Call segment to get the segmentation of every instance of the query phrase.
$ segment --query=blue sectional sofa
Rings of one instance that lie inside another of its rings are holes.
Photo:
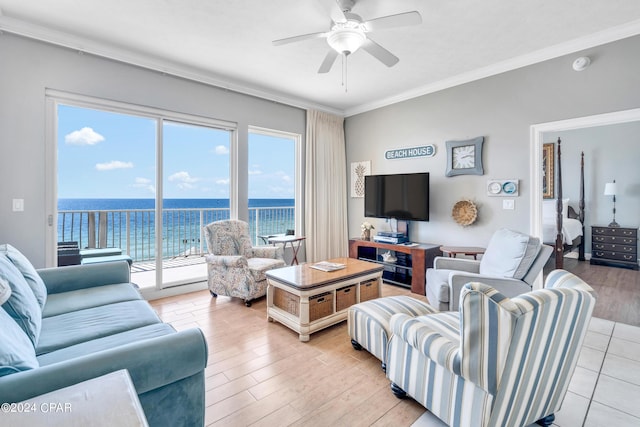
[[[135,286],[130,281],[130,269],[126,261],[35,270],[26,258],[11,245],[0,245],[0,377],[0,403],[21,401],[121,369],[128,369],[150,426],[204,426],[205,391],[204,372],[207,361],[207,344],[202,332],[196,328],[177,332],[169,325],[162,322],[148,303],[141,298]]]

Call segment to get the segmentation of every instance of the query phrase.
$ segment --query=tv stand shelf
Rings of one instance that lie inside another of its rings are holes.
[[[408,246],[400,244],[392,244],[354,238],[349,240],[349,257],[377,263],[387,267],[383,273],[383,281],[393,284],[409,288],[414,293],[425,295],[425,278],[426,268],[432,267],[434,258],[442,255],[439,244],[433,244],[427,243],[414,246]],[[406,254],[406,265],[385,262],[379,259],[379,250],[386,251],[393,251],[397,254]],[[389,273],[385,277],[385,271]]]

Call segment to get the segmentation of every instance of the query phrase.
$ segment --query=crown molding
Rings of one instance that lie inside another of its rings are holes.
[[[626,24],[591,34],[587,36],[578,38],[543,49],[461,74],[407,91],[393,96],[345,110],[344,115],[348,117],[439,91],[495,75],[552,59],[640,34],[640,19]]]
[[[164,59],[127,49],[121,48],[105,43],[75,36],[71,34],[37,25],[3,15],[0,9],[0,33],[6,32],[75,50],[81,53],[86,53],[175,76],[236,92],[303,109],[314,109],[340,116],[344,116],[344,111],[285,94],[249,85],[245,83],[192,67],[181,65]]]
[[[640,19],[622,25],[598,32],[566,42],[448,78],[388,97],[343,110],[328,106],[311,102],[307,99],[299,98],[275,91],[248,85],[243,82],[195,68],[182,65],[163,59],[89,39],[81,38],[68,33],[33,24],[3,15],[0,8],[0,33],[3,31],[64,47],[129,64],[236,92],[303,109],[314,109],[345,117],[352,116],[467,83],[580,51],[640,34]]]

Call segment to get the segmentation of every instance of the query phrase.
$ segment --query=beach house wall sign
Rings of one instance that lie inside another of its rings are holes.
[[[398,148],[390,149],[385,151],[385,159],[389,160],[398,159],[403,159],[419,157],[431,157],[435,155],[436,150],[434,145],[431,144],[427,145],[413,147],[403,148]]]

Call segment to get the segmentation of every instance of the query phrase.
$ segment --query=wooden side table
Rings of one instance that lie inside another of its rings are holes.
[[[440,249],[443,253],[448,255],[448,257],[452,257],[456,258],[457,254],[463,254],[469,256],[473,256],[474,260],[477,260],[477,255],[484,254],[486,248],[478,247],[451,246],[441,246]]]

